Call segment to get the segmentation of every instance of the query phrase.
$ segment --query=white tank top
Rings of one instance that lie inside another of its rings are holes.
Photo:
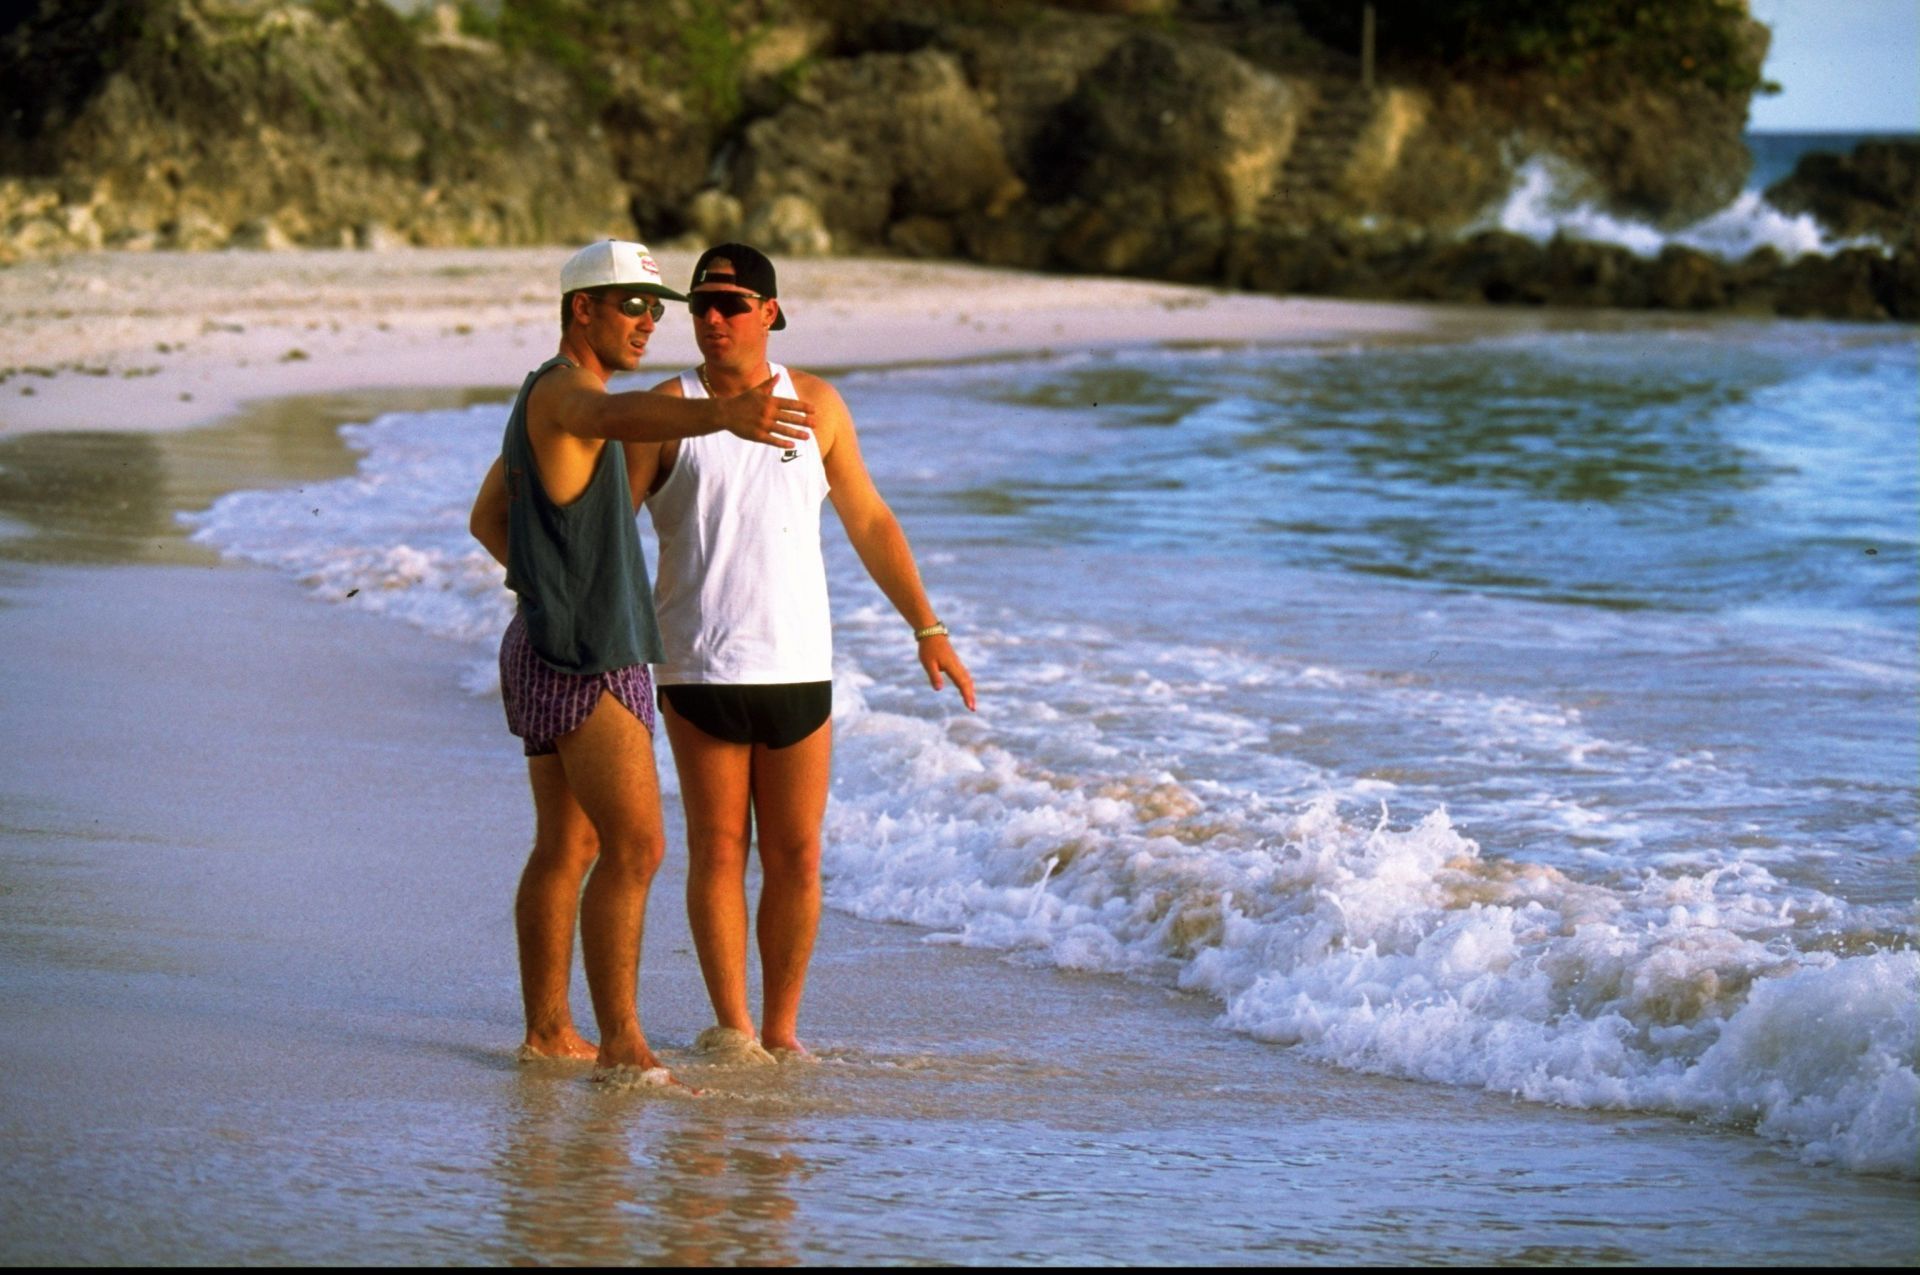
[[[820,506],[829,489],[818,444],[813,438],[785,451],[721,432],[679,440],[677,460],[665,483],[646,501],[659,541],[654,603],[665,648],[665,661],[654,670],[659,684],[762,684],[825,681],[832,678],[831,618],[820,540]],[[708,397],[695,368],[680,374],[680,391],[689,399]],[[776,396],[798,398],[786,367],[769,365],[777,381]]]

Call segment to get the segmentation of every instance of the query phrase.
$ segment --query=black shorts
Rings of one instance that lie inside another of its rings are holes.
[[[734,685],[696,684],[663,685],[659,689],[660,697],[680,716],[706,734],[734,744],[760,744],[773,749],[785,748],[810,736],[832,716],[832,684],[829,680],[803,683]]]

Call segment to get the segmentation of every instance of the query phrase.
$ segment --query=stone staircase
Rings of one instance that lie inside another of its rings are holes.
[[[1287,225],[1310,225],[1338,206],[1357,145],[1379,108],[1380,94],[1354,81],[1324,85],[1321,97],[1302,124],[1274,185],[1259,207],[1258,218],[1262,222]]]

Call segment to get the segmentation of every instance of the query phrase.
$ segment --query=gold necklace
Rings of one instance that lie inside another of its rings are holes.
[[[704,362],[696,367],[698,377],[703,388],[710,398],[718,397],[710,382],[705,364]],[[767,369],[770,374],[770,365]],[[750,382],[751,385],[759,382]]]

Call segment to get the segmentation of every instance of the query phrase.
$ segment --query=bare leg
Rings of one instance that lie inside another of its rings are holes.
[[[750,747],[721,740],[705,733],[663,703],[662,714],[671,741],[686,815],[689,856],[687,899],[689,921],[704,979],[719,1026],[755,1036],[747,995],[747,912],[745,877],[750,834]]]
[[[645,907],[651,882],[664,854],[664,837],[650,735],[625,707],[606,693],[586,723],[557,742],[568,786],[598,834],[601,853],[588,878],[579,908],[582,954],[600,1036],[598,1063],[604,1067],[658,1068],[659,1064],[642,1034],[637,1011],[637,985]]]
[[[567,786],[564,770],[557,754],[528,758],[536,815],[535,842],[514,901],[526,1026],[524,1049],[526,1055],[592,1060],[598,1048],[578,1033],[571,1014],[569,990],[575,924],[583,881],[599,852],[599,841],[592,825]]]
[[[821,911],[820,831],[828,795],[832,730],[830,720],[802,741],[781,749],[753,747],[752,788],[763,880],[756,930],[763,977],[762,1044],[769,1049],[807,1053],[797,1035],[797,1020]]]

